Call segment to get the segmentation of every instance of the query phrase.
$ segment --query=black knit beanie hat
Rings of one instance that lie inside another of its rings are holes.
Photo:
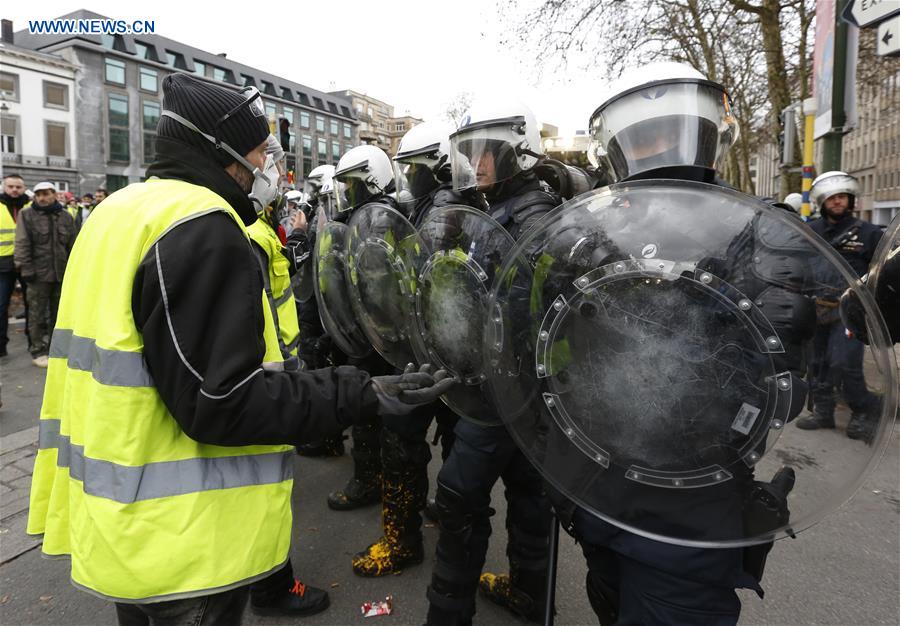
[[[163,81],[163,109],[172,111],[191,122],[204,133],[214,136],[217,121],[245,100],[243,94],[179,73],[167,76]],[[257,115],[246,106],[219,127],[219,139],[243,156],[265,141],[270,133],[266,117]],[[172,118],[161,116],[158,123],[158,135],[195,147],[225,168],[235,160],[226,150],[216,147],[211,141]]]

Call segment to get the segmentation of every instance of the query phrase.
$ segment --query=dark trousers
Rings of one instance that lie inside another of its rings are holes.
[[[841,393],[853,413],[866,413],[873,408],[874,397],[867,389],[863,372],[864,344],[857,339],[846,337],[844,325],[838,322],[828,325],[818,326],[814,339],[812,369],[814,378],[813,397],[816,412],[822,415],[833,417],[836,401],[835,392]]]
[[[232,590],[216,594],[185,599],[145,604],[137,604],[115,603],[119,626],[196,626],[239,626],[247,603],[249,587],[245,586]]]
[[[47,355],[49,351],[49,344],[55,326],[61,292],[61,282],[51,282],[33,281],[28,284],[27,298],[28,304],[29,330],[31,334],[31,345],[30,349],[33,356]]]
[[[504,426],[486,427],[461,419],[456,426],[453,447],[438,476],[437,502],[440,515],[440,529],[434,573],[428,595],[430,602],[443,610],[459,614],[464,620],[475,613],[475,596],[491,533],[491,491],[498,479],[503,478],[507,503],[506,525],[508,534],[507,554],[512,571],[533,573],[532,578],[541,578],[546,571],[551,513],[540,475],[518,448]]]
[[[16,274],[13,270],[6,272],[0,272],[0,352],[5,351],[8,340],[8,328],[9,306],[11,297],[15,287],[16,279]]]
[[[682,547],[650,540],[613,526],[578,508],[575,513],[573,534],[582,547],[589,571],[587,579],[587,594],[596,613],[607,616],[600,623],[621,626],[671,625],[676,626],[731,626],[737,623],[742,606],[734,588],[751,588],[761,595],[762,591],[757,581],[743,570],[742,549],[709,549]],[[608,616],[618,613],[614,623]]]

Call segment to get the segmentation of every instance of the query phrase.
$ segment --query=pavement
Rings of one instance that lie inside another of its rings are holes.
[[[849,503],[794,539],[781,540],[773,549],[764,578],[765,600],[743,591],[741,625],[900,624],[900,439],[895,431],[883,459]],[[0,409],[0,624],[78,626],[116,624],[114,609],[106,602],[77,590],[70,583],[67,562],[41,558],[40,540],[24,534],[31,474],[37,447],[37,424],[45,371],[31,365],[20,324],[11,328],[10,356],[0,360],[3,405]],[[331,512],[325,503],[328,492],[343,485],[351,473],[350,455],[335,459],[296,459],[292,558],[296,572],[304,582],[328,589],[332,607],[323,614],[303,619],[259,618],[248,611],[243,623],[253,626],[302,623],[311,625],[378,624],[410,625],[423,623],[427,608],[425,590],[431,575],[432,559],[399,575],[376,579],[355,578],[350,569],[351,556],[379,537],[380,508],[374,507],[348,512]],[[560,541],[556,625],[597,624],[584,593],[585,564],[579,547],[563,532]],[[851,459],[837,451],[850,449],[841,431],[821,433],[821,450],[805,458],[800,456],[800,431],[785,428],[786,450],[796,449],[794,461],[818,474],[852,468]],[[501,484],[494,490],[494,531],[485,571],[505,570],[505,505]],[[488,602],[479,600],[475,624],[516,624],[521,623]],[[364,620],[359,613],[361,603],[393,595],[394,615]],[[425,524],[426,554],[434,555],[437,528]],[[433,480],[440,466],[440,456],[436,449],[429,471]]]

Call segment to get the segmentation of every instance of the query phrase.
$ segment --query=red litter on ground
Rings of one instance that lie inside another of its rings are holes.
[[[384,615],[390,615],[392,612],[392,596],[387,596],[384,600],[380,601],[366,602],[361,606],[361,612],[364,617],[370,617]]]

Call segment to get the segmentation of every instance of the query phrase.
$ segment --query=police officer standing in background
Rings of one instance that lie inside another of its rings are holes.
[[[805,430],[834,429],[835,393],[841,392],[852,412],[846,432],[851,439],[869,439],[871,435],[871,424],[878,409],[878,399],[867,390],[863,370],[864,344],[856,338],[848,335],[839,315],[838,306],[840,294],[830,286],[842,283],[830,280],[828,274],[816,277],[824,288],[817,298],[818,320],[812,359],[814,415],[798,420],[797,427]],[[853,216],[859,189],[858,180],[844,172],[832,171],[820,175],[814,181],[809,195],[822,217],[809,223],[809,227],[839,252],[859,276],[866,274],[882,232],[878,227]]]

